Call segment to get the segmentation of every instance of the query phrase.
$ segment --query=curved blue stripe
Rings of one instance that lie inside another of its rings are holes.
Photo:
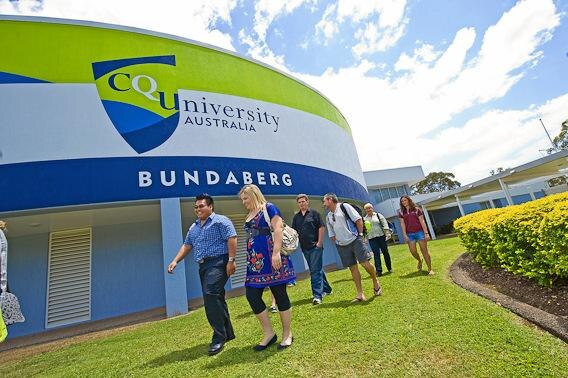
[[[122,136],[125,140],[136,152],[141,153],[151,150],[159,146],[169,139],[178,126],[179,120],[179,111],[169,117],[161,120],[144,128],[127,133],[122,134]]]
[[[165,56],[161,56],[145,57],[122,59],[106,61],[96,62],[92,63],[93,71],[95,80],[103,76],[107,73],[111,72],[119,68],[140,64],[154,63],[163,64],[174,66],[176,65],[175,60],[175,55],[169,55]]]
[[[327,170],[303,165],[273,161],[253,159],[214,157],[190,157],[139,157],[76,159],[0,165],[0,185],[2,192],[0,199],[0,212],[38,209],[52,207],[150,199],[192,197],[203,192],[216,196],[233,196],[237,199],[237,193],[245,182],[243,172],[249,172],[253,183],[259,185],[265,195],[283,195],[294,196],[300,193],[317,196],[321,196],[328,192],[334,192],[341,197],[368,202],[368,193],[362,185],[349,177]],[[139,187],[139,175],[141,171],[149,173],[152,184],[145,187]],[[206,171],[216,172],[219,176],[219,183],[208,183]],[[184,179],[184,170],[192,175],[197,171],[199,184],[189,180],[187,184]],[[171,177],[171,171],[175,172],[175,181],[171,185],[163,184],[160,179],[162,170],[168,182]],[[290,185],[285,185],[284,174],[290,175]],[[271,182],[270,172],[276,177],[277,182]],[[230,171],[237,181],[231,180]],[[42,190],[37,190],[39,184]]]
[[[0,72],[0,84],[4,84],[25,83],[48,83],[50,82],[46,81],[29,77],[10,73],[6,72]]]
[[[143,108],[131,104],[108,100],[101,100],[108,115],[115,127],[120,134],[123,134],[141,129],[157,123],[164,119],[162,116]]]

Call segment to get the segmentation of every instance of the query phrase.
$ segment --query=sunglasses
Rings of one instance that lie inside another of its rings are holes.
[[[198,205],[194,205],[193,208],[196,209],[201,209],[209,205],[204,204],[200,204]]]

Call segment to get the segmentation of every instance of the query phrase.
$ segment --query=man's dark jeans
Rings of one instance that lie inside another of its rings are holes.
[[[228,260],[228,255],[223,255],[217,257],[207,258],[203,263],[199,264],[199,271],[206,316],[213,330],[212,343],[217,343],[224,342],[228,339],[234,337],[234,333],[225,299],[225,291],[224,287],[228,279],[226,271],[226,267]]]
[[[369,239],[369,243],[372,251],[373,251],[376,270],[377,275],[381,275],[382,274],[381,251],[383,255],[388,272],[392,270],[390,254],[389,253],[385,235],[375,238]]]
[[[310,270],[311,280],[311,285],[312,289],[313,297],[321,300],[323,293],[331,293],[332,289],[327,280],[327,278],[323,269],[323,248],[315,248],[308,250],[302,250],[304,256],[308,264]]]

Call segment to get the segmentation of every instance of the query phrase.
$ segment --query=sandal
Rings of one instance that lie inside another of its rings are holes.
[[[376,296],[380,296],[382,293],[382,287],[377,288],[379,289],[374,289],[374,295]]]

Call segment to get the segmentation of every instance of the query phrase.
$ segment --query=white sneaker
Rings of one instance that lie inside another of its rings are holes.
[[[312,300],[313,305],[318,305],[322,303],[322,300],[318,298],[313,298],[313,302]]]
[[[324,297],[332,294],[332,292],[327,293],[329,292],[323,292],[322,295],[322,297]]]

